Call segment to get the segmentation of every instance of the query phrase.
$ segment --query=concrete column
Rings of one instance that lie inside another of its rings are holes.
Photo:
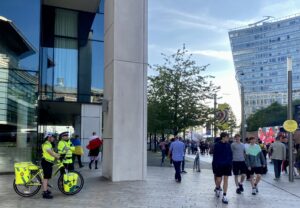
[[[104,74],[105,78],[104,85],[104,99],[108,101],[108,111],[103,113],[104,130],[103,134],[104,142],[103,171],[103,175],[113,181],[136,180],[144,180],[146,176],[146,132],[147,128],[146,124],[147,118],[146,94],[147,78],[147,0],[110,0],[105,2],[105,16],[104,21],[105,33],[104,37],[105,51],[105,67]]]
[[[100,105],[82,104],[81,113],[81,144],[84,150],[84,154],[82,158],[83,163],[84,162],[88,162],[89,161],[88,154],[88,150],[84,147],[86,147],[89,141],[89,139],[92,135],[92,132],[96,132],[98,136],[102,137],[102,106]]]
[[[80,136],[81,136],[81,115],[78,115],[74,117],[74,133]]]

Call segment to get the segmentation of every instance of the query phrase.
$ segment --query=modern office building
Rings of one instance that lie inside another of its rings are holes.
[[[15,162],[32,159],[38,155],[40,147],[43,141],[42,135],[49,126],[69,126],[74,128],[76,134],[80,134],[83,148],[87,144],[92,132],[97,132],[104,140],[102,175],[114,181],[129,180],[141,180],[145,178],[146,171],[146,103],[147,61],[147,0],[34,0],[25,1],[19,0],[12,0],[0,3],[0,16],[6,17],[0,19],[0,84],[1,90],[0,99],[0,149],[6,149],[7,153],[1,151],[0,160],[1,172],[11,171]],[[86,149],[84,160],[88,160]],[[21,152],[25,152],[22,156],[18,156]]]
[[[245,98],[245,112],[246,118],[255,112],[259,109],[264,108],[275,102],[285,105],[287,104],[287,57],[291,57],[293,64],[293,83],[294,99],[300,99],[300,14],[295,15],[279,19],[275,19],[268,17],[262,20],[244,27],[233,29],[229,31],[229,35],[234,63],[237,81],[244,86]]]
[[[0,16],[0,138],[1,142],[0,149],[0,171],[6,171],[6,169],[12,167],[12,162],[14,159],[19,160],[23,158],[27,160],[31,159],[33,150],[32,149],[33,144],[36,143],[37,134],[31,132],[36,132],[36,104],[37,98],[36,94],[37,86],[37,72],[28,70],[21,70],[19,66],[19,62],[29,56],[35,53],[35,49],[25,38],[22,34],[12,22],[4,17]]]

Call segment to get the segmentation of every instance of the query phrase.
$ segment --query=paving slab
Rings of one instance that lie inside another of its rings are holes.
[[[201,173],[195,172],[191,169],[187,169],[188,173],[183,175],[182,183],[179,184],[174,181],[174,172],[173,168],[152,167],[148,167],[148,175],[146,181],[122,182],[113,183],[101,177],[101,170],[89,170],[86,167],[80,170],[84,176],[85,180],[85,184],[83,190],[78,194],[74,196],[65,196],[57,190],[55,184],[53,190],[54,199],[50,200],[41,199],[41,191],[36,196],[29,198],[24,198],[17,195],[12,188],[13,175],[0,175],[0,208],[33,208],[31,207],[48,208],[95,208],[125,208],[182,208],[215,207],[232,207],[236,208],[245,207],[265,208],[288,207],[299,207],[300,201],[300,180],[293,183],[288,183],[288,177],[283,177],[281,181],[277,182],[273,180],[272,174],[265,175],[262,182],[259,186],[259,194],[255,196],[251,195],[251,187],[249,182],[244,182],[245,192],[239,196],[235,192],[235,187],[233,177],[230,178],[229,189],[228,193],[229,205],[223,205],[220,199],[215,197],[213,192],[214,186],[212,170],[202,168]]]

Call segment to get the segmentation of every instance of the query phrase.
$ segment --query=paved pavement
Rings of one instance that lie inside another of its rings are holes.
[[[55,197],[53,200],[45,200],[41,198],[41,192],[35,196],[30,198],[23,198],[14,193],[12,186],[14,175],[4,175],[0,176],[0,208],[30,208],[35,207],[44,208],[68,208],[66,207],[79,208],[85,207],[90,208],[98,207],[105,208],[147,208],[173,208],[228,207],[239,208],[243,207],[247,208],[252,207],[258,208],[262,207],[266,208],[287,207],[299,207],[300,201],[300,179],[292,183],[288,183],[288,177],[284,176],[281,181],[277,182],[273,180],[273,174],[269,174],[264,177],[262,182],[259,186],[259,194],[255,196],[251,196],[251,188],[249,182],[245,182],[245,192],[241,195],[236,195],[233,177],[230,178],[229,191],[228,190],[229,205],[223,205],[220,199],[216,198],[213,191],[214,186],[212,170],[202,168],[201,173],[194,172],[190,169],[187,169],[188,173],[183,175],[182,183],[179,184],[174,181],[174,170],[170,167],[161,167],[149,166],[147,179],[143,181],[113,183],[101,178],[101,170],[88,170],[86,167],[80,170],[85,178],[85,185],[82,191],[78,195],[69,197],[62,195],[54,185],[53,193]]]
[[[147,157],[148,161],[148,166],[155,166],[160,167],[161,165],[161,153],[159,152],[154,152],[148,151]],[[193,167],[195,155],[186,155],[185,158],[185,168],[189,168],[192,169]],[[208,159],[205,158],[201,159],[200,164],[201,169],[211,169],[211,159],[207,158]],[[166,158],[163,166],[162,167],[168,168],[172,167],[170,164],[170,160],[167,158]],[[210,157],[209,155],[208,157]]]

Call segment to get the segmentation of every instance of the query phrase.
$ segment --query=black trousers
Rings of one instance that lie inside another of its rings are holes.
[[[74,170],[74,163],[68,163],[70,164],[63,163],[65,168],[61,168],[60,171],[61,174],[64,174],[65,173],[65,169],[68,169],[66,170],[70,171]]]
[[[281,170],[282,160],[280,160],[272,159],[274,166],[275,179],[276,178],[280,178],[281,172]]]
[[[181,161],[174,161],[173,159],[173,163],[175,170],[175,180],[178,180],[180,183],[181,179],[181,166],[180,168],[181,164]]]
[[[181,171],[184,171],[185,165],[185,157],[184,155],[181,167]]]
[[[77,158],[79,166],[80,167],[82,167],[83,166],[81,160],[81,155],[77,155],[73,154],[72,157],[74,165],[75,163],[75,159]]]

